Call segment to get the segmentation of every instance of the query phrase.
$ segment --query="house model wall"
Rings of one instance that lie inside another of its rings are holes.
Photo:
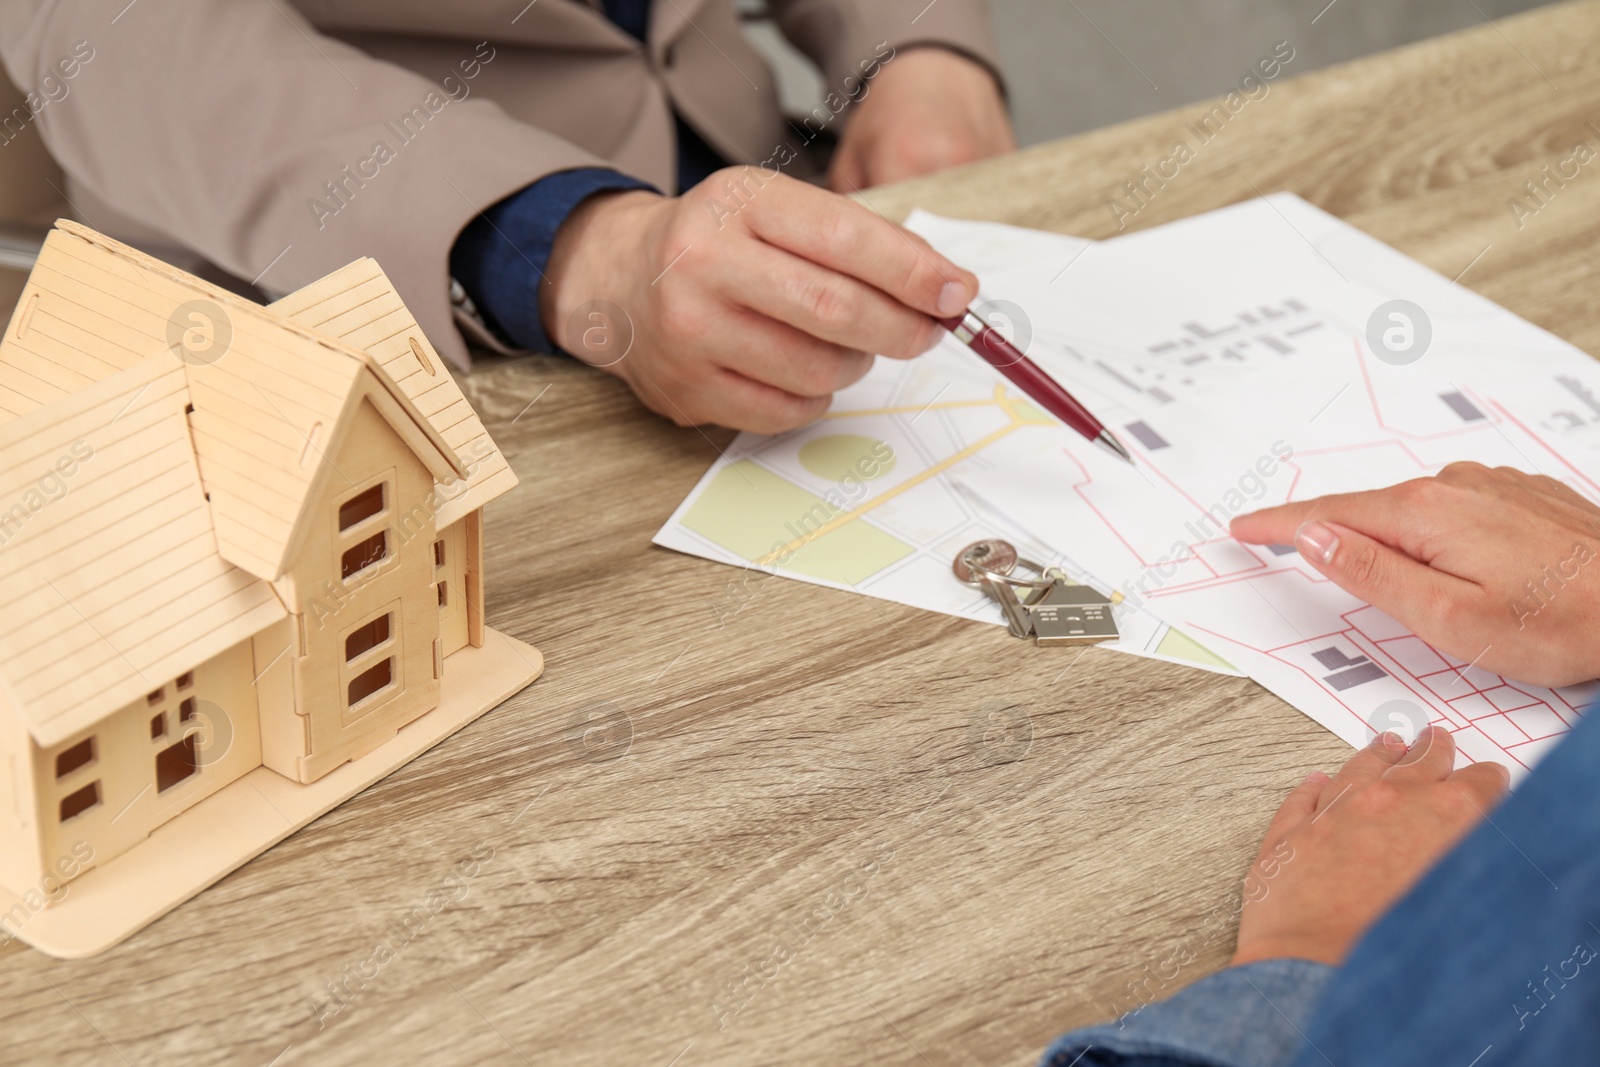
[[[62,221],[49,238],[0,345],[0,599],[9,609],[0,626],[0,929],[60,955],[83,955],[113,943],[535,679],[543,665],[536,650],[483,626],[482,507],[517,480],[377,264],[364,259],[264,309],[85,228]],[[252,792],[281,816],[250,831]]]

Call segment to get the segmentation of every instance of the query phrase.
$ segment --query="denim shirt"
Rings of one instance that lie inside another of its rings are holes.
[[[1366,934],[1339,969],[1301,960],[1269,960],[1221,971],[1121,1021],[1074,1031],[1059,1039],[1044,1056],[1043,1067],[1327,1067],[1571,1065],[1600,1063],[1600,720],[1585,718],[1521,786],[1440,862]]]
[[[1306,960],[1278,959],[1231,967],[1201,980],[1168,998],[1148,1005],[1113,1022],[1075,1031],[1057,1041],[1043,1059],[1043,1067],[1105,1067],[1127,1065],[1141,1067],[1280,1067],[1290,1063],[1301,1045],[1304,1029],[1336,969]]]

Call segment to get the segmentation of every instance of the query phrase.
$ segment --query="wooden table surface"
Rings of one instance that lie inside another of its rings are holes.
[[[643,412],[615,380],[555,358],[480,368],[465,384],[523,483],[487,512],[488,607],[492,623],[542,647],[550,666],[538,684],[100,959],[57,963],[14,942],[0,949],[0,1063],[553,1063],[695,1067],[738,1063],[1029,1064],[1059,1031],[1108,1017],[1181,948],[1199,957],[1167,989],[1219,968],[1229,954],[1237,883],[1280,796],[1308,770],[1341,762],[1344,745],[1256,684],[1100,651],[1040,650],[988,627],[780,579],[745,580],[737,570],[651,547],[650,538],[732,435],[675,428]],[[1585,168],[1519,228],[1507,202],[1583,142],[1600,145],[1600,2],[1557,7],[1271,86],[1133,220],[1140,227],[1288,188],[1591,352],[1600,350],[1600,159]],[[867,196],[894,217],[914,206],[1100,238],[1117,231],[1107,202],[1121,182],[1164,156],[1200,104]]]

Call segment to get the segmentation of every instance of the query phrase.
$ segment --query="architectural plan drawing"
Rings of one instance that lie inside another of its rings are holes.
[[[1449,726],[1462,761],[1499,760],[1520,778],[1599,694],[1595,685],[1556,690],[1524,684],[1433,649],[1386,614],[1333,586],[1287,546],[1244,546],[1227,533],[1233,516],[1285,501],[1396,484],[1464,459],[1548,474],[1600,503],[1600,366],[1585,354],[1288,193],[1275,195],[1096,244],[1020,243],[1017,261],[1004,255],[1007,233],[919,217],[940,250],[959,241],[983,260],[981,302],[1006,307],[1031,356],[1113,428],[1137,459],[1130,468],[1052,421],[951,340],[909,364],[881,360],[865,380],[838,395],[824,420],[788,436],[741,436],[658,535],[657,543],[705,556],[999,624],[996,606],[949,579],[948,560],[963,543],[998,532],[1122,601],[1117,610],[1140,622],[1139,638],[1118,616],[1128,649],[1237,668],[1352,744],[1364,744],[1396,716]]]
[[[659,545],[713,560],[1003,626],[999,606],[983,593],[953,580],[949,564],[963,545],[996,535],[1026,540],[1027,531],[1008,525],[967,491],[960,478],[977,478],[1051,442],[1074,448],[1083,441],[1036,407],[957,342],[949,338],[914,362],[880,359],[865,379],[839,394],[823,419],[797,432],[769,437],[742,433],[653,539]],[[947,219],[918,212],[911,227],[982,278],[998,270],[1020,271],[1046,285],[1076,263],[1093,242],[996,224]],[[1148,612],[1131,603],[1114,608],[1121,638],[1101,647],[1237,676],[1240,671]],[[1081,583],[1094,583],[1071,558],[1036,541],[1031,550]]]
[[[1569,727],[1595,687],[1556,691],[1522,684],[1437,652],[1390,618],[1327,582],[1285,546],[1247,546],[1227,536],[1232,516],[1288,500],[1383,486],[1436,472],[1454,460],[1543,472],[1600,502],[1600,462],[1584,435],[1595,416],[1582,397],[1600,394],[1600,375],[1589,356],[1446,281],[1293,197],[1279,195],[1143,233],[1134,255],[1117,239],[1095,247],[1096,274],[1046,295],[1029,279],[987,278],[985,284],[1037,312],[1034,357],[1119,430],[1139,461],[1136,471],[1082,449],[1073,452],[1076,475],[1041,493],[1044,466],[1010,465],[973,488],[1061,548],[1097,577],[1188,633],[1354,745],[1366,742],[1397,699],[1454,732],[1463,760],[1497,759],[1519,776]],[[1188,353],[1206,351],[1209,363],[1223,365],[1223,337],[1244,337],[1249,326],[1237,313],[1209,314],[1192,303],[1207,288],[1217,288],[1218,308],[1275,307],[1321,323],[1276,351],[1270,344],[1208,377],[1185,375],[1168,398],[1152,395],[1149,382],[1102,370],[1164,357],[1170,377]],[[1432,347],[1417,360],[1400,364],[1378,357],[1366,339],[1371,310],[1398,296],[1414,301],[1431,319]],[[1147,283],[1137,296],[1109,293],[1106,277],[1143,264],[1199,266],[1218,247],[1229,261],[1225,287],[1206,269],[1167,279],[1171,292]]]
[[[653,539],[657,544],[702,557],[1003,626],[1000,608],[988,596],[953,579],[950,564],[962,546],[988,536],[1025,537],[976,501],[966,486],[1026,457],[1058,452],[1077,436],[1016,393],[968,351],[951,339],[913,362],[881,360],[863,381],[839,394],[827,415],[807,428],[780,436],[740,435]],[[1101,647],[1183,663],[1220,673],[1237,674],[1235,668],[1132,604],[1115,609],[1122,639]],[[1077,581],[1094,584],[1071,560],[1059,552],[1038,548]],[[1057,481],[1071,474],[1070,462],[1041,465]]]

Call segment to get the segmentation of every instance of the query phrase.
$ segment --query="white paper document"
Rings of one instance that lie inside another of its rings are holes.
[[[1005,624],[997,603],[955,579],[950,565],[963,546],[994,535],[1023,539],[1026,532],[997,522],[961,485],[1038,453],[1042,441],[1061,447],[1082,439],[1038,408],[964,346],[948,336],[931,352],[908,362],[880,358],[864,380],[838,394],[826,416],[802,430],[775,436],[741,434],[653,539],[657,544],[706,558],[996,625]],[[1045,284],[1083,254],[1093,242],[995,224],[966,222],[921,215],[916,229],[982,277],[1002,267]],[[1147,612],[1129,605],[1114,608],[1121,638],[1107,647],[1237,676],[1236,669]],[[1080,581],[1093,584],[1077,562],[1038,542],[1029,548]],[[729,596],[718,598],[719,612],[738,609],[741,583],[734,583]],[[1043,465],[1051,483],[1071,472],[1064,454],[1059,463]]]
[[[1495,675],[1434,650],[1388,616],[1325,581],[1290,548],[1241,545],[1226,534],[1232,516],[1285,501],[1392,485],[1464,459],[1547,474],[1600,501],[1600,460],[1594,450],[1600,367],[1590,357],[1291,195],[1280,194],[1095,246],[1053,287],[1002,272],[985,283],[1030,310],[1035,335],[1030,354],[1110,425],[1136,455],[1132,469],[1089,447],[1072,447],[1077,475],[1044,493],[1026,463],[994,471],[977,490],[1132,601],[1180,628],[1352,744],[1365,744],[1379,728],[1414,732],[1423,720],[1451,728],[1464,759],[1503,761],[1518,778],[1571,726],[1596,686],[1551,690]],[[1395,299],[1411,303],[1398,320],[1382,312]]]
[[[918,215],[908,223],[956,261],[976,266],[987,316],[1110,426],[1137,459],[1131,468],[1059,425],[953,338],[913,362],[883,360],[811,427],[771,438],[742,434],[657,535],[657,543],[698,555],[999,625],[998,607],[953,578],[949,564],[961,545],[995,534],[1124,600],[1116,608],[1124,650],[1252,677],[1352,744],[1365,744],[1379,728],[1411,733],[1426,721],[1450,726],[1464,760],[1497,759],[1519,776],[1573,723],[1596,686],[1554,690],[1522,684],[1437,652],[1384,614],[1341,591],[1305,565],[1291,548],[1243,546],[1226,534],[1232,516],[1284,501],[1395,484],[1463,459],[1545,473],[1600,502],[1600,365],[1578,350],[1288,193],[1275,195],[1101,243]]]

